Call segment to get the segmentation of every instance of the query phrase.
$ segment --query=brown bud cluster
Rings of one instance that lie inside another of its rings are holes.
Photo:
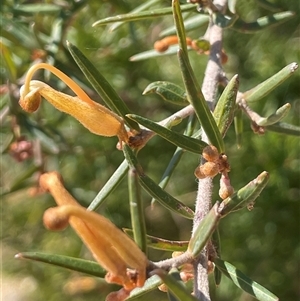
[[[207,161],[203,164],[198,166],[195,170],[194,175],[199,179],[203,179],[209,177],[214,177],[219,173],[227,172],[230,171],[230,167],[225,154],[220,154],[215,146],[209,145],[203,149],[203,153],[202,154],[203,158]]]

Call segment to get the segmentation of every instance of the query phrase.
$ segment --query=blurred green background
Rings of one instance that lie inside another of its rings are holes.
[[[55,204],[50,195],[33,195],[32,187],[36,186],[38,173],[31,171],[39,158],[32,156],[20,163],[12,156],[12,146],[19,132],[28,141],[40,141],[45,171],[58,170],[62,175],[67,188],[84,206],[88,205],[123,160],[123,154],[115,148],[118,139],[95,136],[90,133],[71,117],[61,113],[45,102],[37,113],[29,115],[22,112],[18,105],[18,91],[26,71],[35,59],[50,62],[80,83],[93,99],[99,99],[70,56],[64,43],[68,40],[79,48],[107,79],[133,112],[158,121],[177,111],[179,107],[166,103],[156,95],[141,95],[149,83],[159,80],[167,80],[183,86],[176,56],[171,56],[130,63],[129,58],[133,55],[153,48],[153,44],[159,37],[159,32],[173,24],[172,16],[125,24],[114,32],[109,32],[106,26],[92,28],[93,22],[106,17],[128,12],[136,7],[141,1],[6,1],[1,6],[1,149],[1,180],[3,196],[1,202],[2,298],[11,301],[104,300],[108,292],[117,289],[96,278],[86,279],[85,275],[40,263],[13,259],[15,254],[22,251],[40,251],[84,258],[92,258],[72,229],[57,233],[47,231],[42,224],[42,216],[45,209]],[[268,132],[261,137],[253,133],[248,119],[244,117],[243,146],[238,150],[233,126],[224,140],[231,165],[230,178],[235,189],[242,187],[264,170],[270,172],[270,181],[251,212],[244,210],[230,215],[220,223],[222,258],[235,265],[251,278],[275,293],[281,300],[292,301],[300,299],[299,283],[300,267],[300,209],[299,205],[300,193],[300,151],[299,138]],[[294,18],[276,27],[270,28],[252,35],[240,33],[229,29],[224,31],[224,48],[230,58],[224,68],[229,79],[238,72],[240,79],[240,90],[244,91],[258,84],[292,62],[299,62],[300,46],[299,1],[275,0],[271,2],[283,11],[291,10],[298,14]],[[147,233],[168,239],[189,240],[192,223],[170,213],[158,204],[151,208],[149,196],[144,192],[143,197],[147,221]],[[281,105],[291,101],[292,109],[284,121],[299,126],[300,106],[300,77],[298,72],[270,94],[252,107],[263,116],[271,114]],[[200,159],[195,154],[185,153],[169,185],[167,191],[193,208],[197,185],[193,172]],[[146,173],[158,183],[176,147],[159,137],[154,137],[139,154],[139,159]],[[98,211],[110,219],[119,227],[130,227],[130,219],[126,178]],[[254,299],[243,293],[231,282],[223,277],[220,287],[216,289],[212,282],[212,300],[233,301]],[[259,4],[263,1],[241,1],[237,4],[237,12],[245,21],[252,21],[271,12]],[[190,57],[200,83],[203,79],[207,57],[191,53]],[[67,88],[53,76],[42,72],[37,76],[52,86],[66,92]],[[24,11],[22,4],[55,4],[46,11]],[[170,257],[170,253],[151,250],[149,257],[155,261]],[[166,300],[165,293],[155,292],[142,300]],[[204,26],[189,34],[193,39],[202,36],[206,30]],[[170,1],[161,1],[164,6],[170,5]],[[217,185],[214,200],[218,200]]]

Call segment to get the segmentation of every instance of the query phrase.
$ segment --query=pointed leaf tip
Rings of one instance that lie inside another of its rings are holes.
[[[290,77],[298,68],[298,64],[294,62],[285,67],[275,74],[261,83],[249,90],[243,93],[243,97],[248,103],[257,101],[261,99],[267,95],[278,86]]]
[[[214,262],[218,269],[226,276],[234,282],[234,284],[244,291],[251,295],[260,301],[279,301],[279,298],[271,292],[261,285],[251,279],[244,274],[234,266],[228,262],[222,260],[218,258],[214,258]]]
[[[255,201],[265,187],[269,179],[269,172],[264,171],[253,180],[233,194],[233,195],[225,199],[220,205],[218,212],[224,217],[231,212],[239,210],[248,207],[249,210],[253,205]]]

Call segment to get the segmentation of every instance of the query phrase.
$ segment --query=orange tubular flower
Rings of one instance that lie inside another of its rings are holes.
[[[146,279],[146,269],[149,263],[147,257],[131,239],[106,218],[94,212],[86,210],[85,208],[78,204],[76,200],[72,197],[64,187],[58,173],[54,172],[50,172],[42,175],[40,178],[40,184],[42,188],[50,192],[54,198],[58,206],[47,210],[44,215],[44,223],[47,228],[53,230],[60,230],[66,227],[69,223],[77,233],[92,253],[94,257],[101,266],[108,271],[105,278],[107,282],[120,284],[124,287],[124,292],[128,292],[137,287],[143,286]]]
[[[19,104],[26,112],[33,112],[37,110],[41,101],[41,96],[49,102],[57,109],[71,115],[75,118],[92,133],[103,136],[118,136],[119,140],[127,143],[128,139],[128,135],[125,128],[123,119],[119,116],[105,107],[91,100],[87,94],[70,78],[62,72],[51,65],[44,63],[39,63],[39,64],[32,66],[29,70],[26,77],[25,83],[20,90],[20,99]],[[53,73],[69,86],[77,96],[71,96],[57,91],[41,81],[31,80],[35,71],[42,68],[46,69]]]

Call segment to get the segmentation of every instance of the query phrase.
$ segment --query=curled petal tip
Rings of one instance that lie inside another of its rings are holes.
[[[19,103],[23,110],[30,113],[34,112],[39,108],[41,101],[41,96],[39,93],[39,88],[33,90],[26,94],[24,90],[25,90],[24,86],[22,86],[20,90],[20,98]]]
[[[46,228],[50,230],[57,231],[59,231],[64,229],[68,226],[69,216],[63,211],[64,207],[56,207],[54,208],[49,208],[49,209],[45,211],[43,218],[43,222]]]

